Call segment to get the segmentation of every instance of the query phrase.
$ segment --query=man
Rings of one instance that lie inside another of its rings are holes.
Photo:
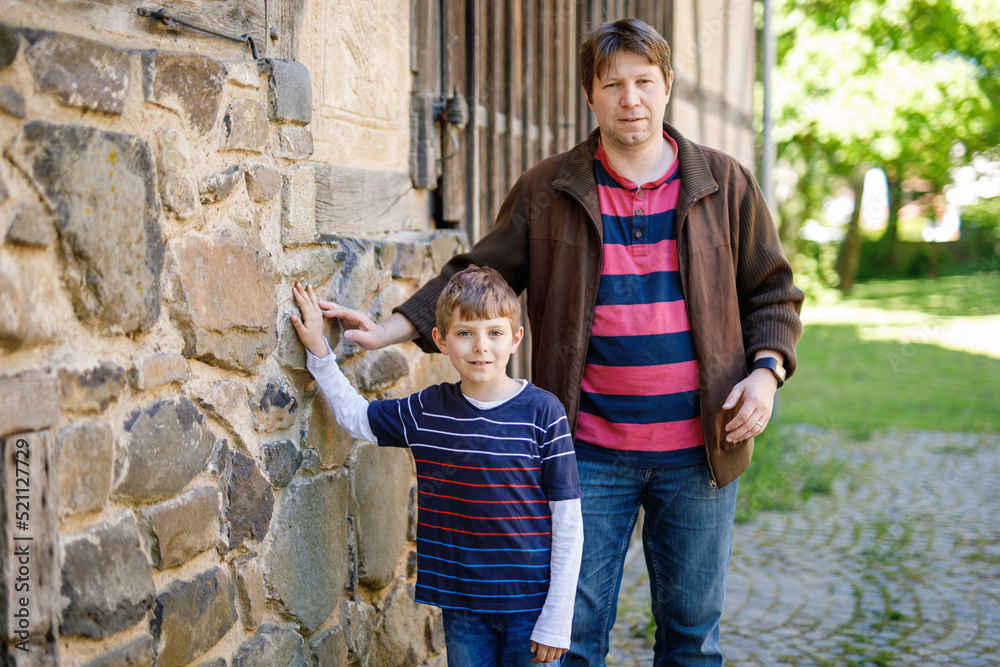
[[[738,478],[750,463],[753,440],[768,425],[776,389],[794,370],[802,292],[796,288],[761,193],[751,174],[731,157],[690,142],[663,120],[673,80],[668,44],[654,29],[639,20],[627,19],[596,27],[581,46],[581,80],[600,128],[573,150],[546,159],[524,173],[503,203],[494,229],[468,253],[453,258],[441,273],[379,325],[360,313],[322,302],[326,315],[344,320],[347,337],[370,349],[415,338],[425,351],[433,351],[434,301],[451,274],[473,263],[496,268],[518,293],[526,289],[532,336],[532,381],[563,400],[575,440],[582,492],[585,542],[568,665],[604,665],[627,548],[640,506],[644,509],[643,542],[656,624],[655,665],[722,665],[719,639]]]

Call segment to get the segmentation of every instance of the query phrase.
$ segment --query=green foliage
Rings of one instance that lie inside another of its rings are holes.
[[[969,232],[971,236],[978,236],[988,243],[995,243],[1000,242],[1000,197],[995,197],[990,199],[982,200],[977,204],[964,208],[961,215],[964,231]]]

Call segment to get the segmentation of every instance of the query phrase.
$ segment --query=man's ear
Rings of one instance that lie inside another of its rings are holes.
[[[586,99],[587,99],[588,106],[592,112],[594,109],[592,101],[592,97],[587,91],[585,87],[582,87],[583,92]]]
[[[432,337],[435,343],[442,354],[448,354],[447,349],[447,344],[445,339],[440,333],[438,328],[434,327],[432,330]]]
[[[524,330],[523,326],[521,326],[513,333],[512,340],[511,353],[513,353],[518,347],[523,338]]]
[[[674,79],[674,75],[672,70],[670,70],[668,79],[667,80],[666,93],[667,103],[669,104],[671,92],[672,92],[672,87]]]

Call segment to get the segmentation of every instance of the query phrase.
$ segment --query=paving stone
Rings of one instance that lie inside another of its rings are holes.
[[[252,100],[238,98],[231,101],[226,113],[223,118],[222,137],[220,150],[243,150],[257,153],[261,153],[268,146],[270,126],[266,109],[259,103]]]
[[[338,625],[320,633],[310,641],[310,645],[316,657],[317,663],[323,667],[348,667],[348,652],[344,628]]]
[[[121,114],[130,82],[130,57],[128,53],[99,42],[63,33],[49,33],[34,42],[27,52],[27,60],[35,81],[36,88],[41,92],[54,94],[66,105],[113,114]]]
[[[192,175],[190,152],[185,134],[175,129],[168,127],[161,127],[156,131],[158,188],[163,207],[180,220],[188,220],[198,212],[198,194],[197,185]]]
[[[199,184],[199,196],[202,204],[213,204],[225,201],[245,179],[242,165],[234,165],[224,170],[204,177]]]
[[[312,89],[309,71],[303,64],[292,60],[270,59],[258,60],[260,74],[267,76],[268,84],[268,109],[270,119],[275,122],[302,125],[310,124],[312,117]]]
[[[274,143],[274,153],[276,157],[297,160],[308,159],[314,152],[313,134],[303,127],[291,125],[289,126],[279,126],[276,131]]]
[[[26,174],[54,214],[66,262],[64,282],[68,285],[77,317],[106,334],[147,332],[159,316],[161,301],[159,286],[165,251],[159,221],[160,210],[156,198],[153,160],[148,144],[140,137],[75,125],[59,125],[41,121],[28,122],[7,149],[6,155]]]
[[[132,386],[141,391],[147,391],[174,382],[184,383],[191,377],[187,360],[180,354],[162,353],[135,358],[129,373],[129,378]]]
[[[81,533],[61,537],[63,557],[61,594],[63,603],[60,631],[62,635],[82,635],[99,638],[109,636],[139,623],[153,605],[155,593],[150,569],[141,548],[140,535],[133,515],[126,510]]]
[[[227,547],[232,549],[248,540],[253,543],[258,543],[267,535],[272,517],[274,502],[274,496],[271,486],[258,467],[254,459],[239,452],[230,450],[227,464],[222,476],[223,500],[222,517],[223,521],[222,540]]]
[[[152,635],[142,634],[86,662],[82,667],[153,667],[154,647]]]
[[[189,234],[170,243],[172,296],[170,302],[171,316],[185,339],[184,355],[223,368],[246,371],[252,371],[276,344],[273,332],[276,313],[275,283],[274,272],[265,253],[254,245],[236,238],[224,236],[213,237],[196,234]]]
[[[33,201],[22,203],[15,212],[6,237],[7,243],[26,247],[39,248],[45,248],[54,244],[57,239],[56,233],[52,218],[44,210],[40,205]]]
[[[283,178],[281,206],[282,244],[288,247],[312,243],[316,236],[316,188],[314,167],[307,165],[298,165],[286,172]]]
[[[118,399],[125,387],[125,370],[118,366],[107,362],[96,367],[87,369],[59,369],[61,405],[64,410],[79,412],[101,412]]]
[[[253,636],[242,644],[233,658],[233,667],[272,667],[278,665],[290,667],[306,667],[307,663],[304,656],[305,650],[305,643],[302,637],[294,631],[268,624],[261,626]]]
[[[214,448],[216,439],[198,408],[185,396],[158,400],[144,408],[133,411],[125,421],[119,441],[119,451],[116,467],[114,493],[116,497],[142,502],[148,502],[170,497],[182,490],[193,477],[203,470]]]
[[[314,632],[334,610],[337,602],[342,596],[348,568],[346,544],[346,521],[349,484],[345,471],[294,480],[283,492],[281,502],[262,550],[262,567],[269,598],[276,600],[310,633]]]
[[[271,200],[280,192],[282,184],[281,172],[276,168],[269,165],[255,163],[245,165],[245,180],[248,193],[252,200],[259,203]]]
[[[150,627],[157,644],[157,666],[170,667],[187,664],[207,651],[226,635],[237,619],[235,604],[235,587],[227,570],[221,567],[216,567],[188,579],[174,580],[156,597],[156,605]]]
[[[302,460],[302,455],[290,439],[284,439],[261,445],[260,459],[263,463],[264,471],[275,489],[286,487],[295,474]]]
[[[23,97],[11,85],[0,85],[0,112],[5,113],[16,118],[25,118],[26,114],[25,102]]]
[[[356,518],[359,549],[359,572],[361,582],[376,588],[383,588],[393,581],[395,567],[406,542],[408,517],[405,509],[409,506],[411,470],[410,456],[407,451],[395,448],[383,448],[364,442],[357,447],[351,472],[353,501],[351,514]]]
[[[298,409],[298,403],[291,386],[285,378],[272,378],[260,385],[250,400],[250,408],[255,420],[255,427],[258,432],[268,433],[290,427],[295,423]]]
[[[221,103],[225,69],[221,63],[201,55],[158,51],[143,53],[144,95],[147,101],[172,110],[185,119],[191,128],[203,135],[208,133],[215,123]]]
[[[243,624],[246,629],[252,631],[258,627],[263,621],[266,609],[266,601],[263,576],[258,562],[254,554],[234,559],[233,564],[241,611],[240,615],[243,620]]]
[[[220,537],[220,500],[218,490],[214,487],[202,487],[187,491],[174,498],[141,511],[152,539],[151,552],[154,566],[160,569],[176,567],[187,562],[197,555],[215,546]]]
[[[62,429],[58,437],[59,515],[63,517],[102,509],[109,498],[113,465],[113,430],[111,424],[103,419],[98,421],[74,423]]]

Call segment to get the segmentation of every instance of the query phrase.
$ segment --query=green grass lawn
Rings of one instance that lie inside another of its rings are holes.
[[[925,337],[901,334],[902,340],[865,340],[860,331],[892,320],[894,311],[915,311],[931,315],[933,326],[942,328],[956,317],[993,316],[1000,314],[1000,273],[982,273],[931,280],[875,281],[858,285],[839,305],[860,308],[859,323],[808,324],[797,349],[799,370],[778,393],[774,418],[764,435],[756,439],[753,464],[741,479],[737,520],[747,521],[762,509],[792,509],[812,493],[827,492],[843,464],[814,458],[821,447],[811,446],[809,439],[822,438],[825,431],[835,430],[854,440],[868,439],[874,431],[891,428],[962,432],[1000,431],[1000,359],[911,341]],[[804,438],[799,430],[793,433],[793,424],[807,424],[821,428]]]

